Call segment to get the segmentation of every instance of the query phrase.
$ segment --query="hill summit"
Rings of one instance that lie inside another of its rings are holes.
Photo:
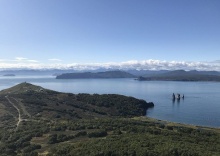
[[[1,94],[17,94],[22,93],[35,91],[36,92],[41,92],[45,90],[43,87],[38,86],[25,82],[18,84],[10,88],[2,90],[3,91],[0,91]]]

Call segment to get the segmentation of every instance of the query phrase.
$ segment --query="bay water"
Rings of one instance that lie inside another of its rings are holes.
[[[69,80],[63,79],[57,79],[53,76],[27,76],[5,77],[1,76],[0,79],[0,90],[8,88],[13,86],[22,82],[27,82],[60,92],[73,93],[87,93],[92,94],[96,93],[101,94],[120,94],[146,100],[148,102],[152,102],[155,104],[154,108],[148,109],[147,112],[147,116],[158,119],[181,123],[213,127],[220,127],[220,82],[187,82],[165,81],[137,81],[133,79],[73,79]],[[177,94],[178,93],[182,95],[184,94],[185,98],[183,99],[172,101],[172,95],[173,93]]]

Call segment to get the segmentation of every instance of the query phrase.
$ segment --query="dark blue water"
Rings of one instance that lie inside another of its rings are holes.
[[[101,94],[108,93],[112,93],[133,96],[137,98],[143,99],[149,102],[151,101],[155,103],[155,107],[147,111],[147,116],[154,118],[176,122],[183,123],[206,126],[216,127],[220,127],[220,83],[216,82],[189,82],[155,81],[136,81],[132,79],[87,79],[65,80],[58,80],[53,77],[43,76],[35,77],[13,77],[9,78],[4,77],[0,77],[0,90],[13,86],[24,81],[28,82],[50,89],[62,92],[81,93],[97,93]],[[177,93],[184,94],[185,98],[178,101],[172,102],[172,93]]]

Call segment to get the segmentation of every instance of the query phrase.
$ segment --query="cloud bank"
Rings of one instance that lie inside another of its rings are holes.
[[[18,57],[13,60],[8,60],[0,59],[0,70],[17,69],[37,69],[41,70],[54,69],[59,69],[63,70],[67,69],[80,70],[94,70],[102,68],[103,69],[108,69],[113,70],[117,69],[124,70],[177,70],[181,69],[188,70],[194,70],[215,71],[220,71],[220,62],[219,60],[211,62],[197,62],[175,61],[171,61],[151,60],[153,59],[139,61],[135,60],[134,60],[123,62],[115,63],[117,62],[101,63],[86,63],[88,64],[72,63],[71,64],[59,63],[62,61],[58,59],[49,59],[49,63],[45,64],[38,61],[20,57]]]

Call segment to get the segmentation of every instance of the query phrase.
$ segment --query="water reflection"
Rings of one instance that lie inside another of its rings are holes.
[[[172,101],[173,107],[177,102],[178,106],[180,103],[184,103],[184,97],[180,98],[176,98],[178,99],[173,98]]]

